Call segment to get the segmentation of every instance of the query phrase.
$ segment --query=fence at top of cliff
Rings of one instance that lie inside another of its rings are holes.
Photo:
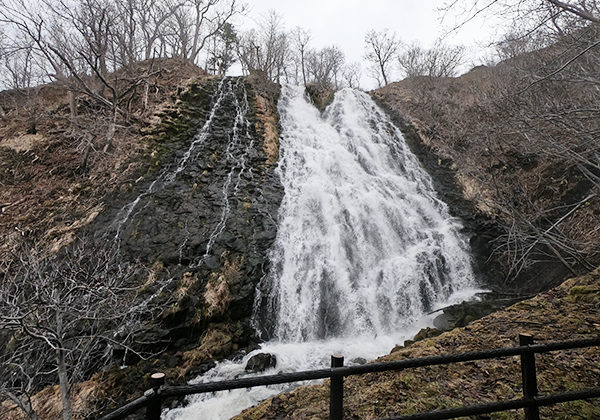
[[[366,364],[357,366],[343,366],[343,356],[335,355],[331,357],[331,368],[280,374],[190,385],[172,386],[164,385],[165,375],[157,372],[151,376],[151,387],[144,395],[107,415],[103,416],[100,420],[113,420],[122,419],[140,409],[146,407],[146,420],[160,420],[162,401],[167,398],[179,397],[195,394],[321,379],[331,378],[330,391],[330,408],[329,419],[334,420],[342,420],[344,411],[343,400],[343,385],[344,377],[369,373],[404,370],[404,369],[508,357],[513,356],[520,356],[523,394],[522,398],[427,412],[419,414],[406,415],[389,418],[384,420],[422,420],[447,419],[520,409],[524,409],[525,420],[539,420],[539,407],[573,401],[600,398],[600,387],[575,391],[538,395],[535,354],[564,350],[600,346],[600,337],[576,340],[535,344],[532,335],[519,334],[519,346],[471,352]]]

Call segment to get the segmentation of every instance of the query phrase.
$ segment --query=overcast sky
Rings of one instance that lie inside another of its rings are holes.
[[[418,41],[422,46],[430,47],[436,39],[448,32],[461,19],[456,13],[446,16],[443,23],[439,22],[444,14],[438,10],[446,0],[247,0],[250,10],[246,17],[238,19],[238,25],[244,28],[255,27],[271,8],[281,14],[288,30],[300,25],[312,32],[312,47],[319,48],[331,45],[337,45],[345,52],[347,62],[361,61],[364,53],[364,36],[371,28],[379,31],[386,28],[397,33],[401,40],[407,43]],[[494,25],[482,18],[473,21],[449,37],[447,42],[467,46],[469,50],[469,63],[464,67],[469,68],[473,64],[480,64],[482,56],[486,53],[484,47],[495,36]],[[371,88],[373,83],[363,70],[362,88]]]

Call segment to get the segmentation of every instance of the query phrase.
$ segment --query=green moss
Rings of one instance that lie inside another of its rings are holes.
[[[146,160],[147,164],[145,175],[153,175],[173,153],[182,142],[188,142],[195,132],[200,122],[205,120],[210,106],[212,94],[216,86],[216,79],[206,79],[194,81],[174,104],[169,108],[157,115],[161,121],[159,125],[152,130],[150,135],[146,136],[147,146]]]
[[[596,285],[583,285],[581,286],[575,286],[570,289],[569,294],[569,299],[576,302],[587,303],[597,303],[600,298],[600,288]]]

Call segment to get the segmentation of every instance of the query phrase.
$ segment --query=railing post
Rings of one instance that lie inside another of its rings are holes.
[[[524,398],[533,401],[538,394],[535,359],[535,354],[530,351],[521,354],[521,359],[522,381]],[[528,407],[524,409],[526,420],[539,420],[539,407],[537,406]],[[534,340],[531,335],[519,334],[519,346],[526,346],[534,344]]]
[[[161,399],[159,391],[161,386],[165,383],[165,373],[155,373],[150,376],[149,382],[152,388],[144,394],[151,398],[146,408],[146,413],[145,420],[160,420],[161,414]]]
[[[343,383],[344,379],[343,376],[332,376],[330,384],[330,420],[342,420],[343,416]],[[331,368],[343,367],[344,363],[344,356],[337,354],[331,355]]]

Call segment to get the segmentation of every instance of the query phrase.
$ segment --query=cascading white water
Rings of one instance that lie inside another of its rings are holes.
[[[400,132],[367,94],[349,89],[340,90],[323,115],[312,105],[301,87],[284,86],[279,105],[281,128],[279,173],[285,193],[280,209],[278,232],[270,257],[272,267],[257,289],[254,320],[257,330],[270,340],[238,362],[225,361],[195,382],[201,382],[232,378],[244,374],[245,361],[258,352],[268,352],[276,355],[279,363],[274,371],[325,368],[330,354],[340,351],[350,363],[357,358],[371,359],[388,352],[396,344],[413,335],[432,320],[427,313],[441,306],[468,298],[476,292],[467,246],[460,234],[460,224],[448,214],[447,206],[437,198],[431,179],[408,148]],[[285,387],[269,387],[249,391],[239,390],[212,396],[194,396],[187,407],[169,411],[164,415],[166,419],[227,418],[258,401],[281,391]]]
[[[263,311],[258,328],[274,323],[271,336],[290,341],[302,341],[322,338],[368,334],[388,334],[423,315],[437,302],[447,299],[453,291],[473,285],[473,276],[465,244],[458,232],[460,227],[449,215],[445,204],[437,199],[431,179],[408,148],[399,131],[365,93],[347,89],[338,92],[322,119],[316,108],[308,104],[301,88],[287,86],[283,91],[280,112],[283,131],[281,140],[280,173],[285,194],[281,207],[278,234],[271,258],[274,269],[266,278],[261,288],[264,297],[258,309]]]

